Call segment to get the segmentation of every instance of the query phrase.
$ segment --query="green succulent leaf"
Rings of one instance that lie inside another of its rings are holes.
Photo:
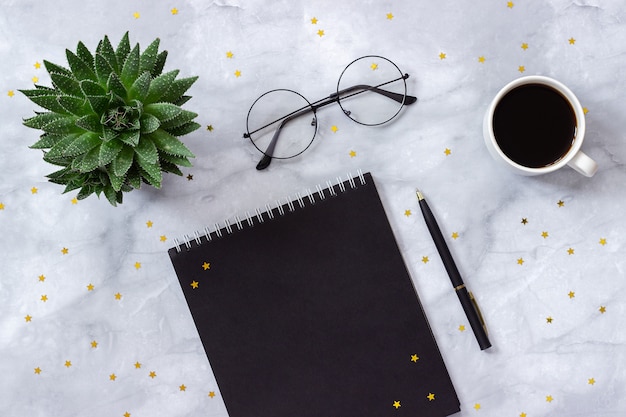
[[[98,78],[92,66],[89,65],[71,51],[68,49],[66,49],[66,56],[72,72],[74,76],[77,80],[90,80],[97,81]]]
[[[65,151],[76,139],[79,135],[77,134],[65,135],[62,140],[58,141],[48,152],[46,152],[45,158],[51,160],[59,159],[66,156]]]
[[[190,122],[185,124],[184,125],[173,128],[167,129],[168,132],[173,135],[179,137],[193,132],[201,127],[198,123],[194,122]]]
[[[138,167],[138,163],[132,166],[127,173],[126,178],[127,183],[134,189],[140,189],[142,183],[141,174]]]
[[[162,51],[157,57],[155,65],[151,72],[152,77],[155,78],[161,75],[168,53],[167,51]]]
[[[84,173],[93,171],[99,167],[99,163],[100,147],[95,147],[85,154],[82,158],[78,158],[74,160],[76,164],[72,163],[72,168]]]
[[[104,112],[107,108],[110,102],[110,96],[108,96],[106,91],[99,83],[89,80],[83,80],[80,84],[81,88],[89,103],[91,109],[94,113],[99,115]]]
[[[122,69],[121,76],[121,80],[127,90],[131,87],[133,83],[137,78],[139,74],[139,58],[140,60],[139,44],[137,44],[131,51],[128,55]]]
[[[115,55],[120,69],[122,68],[127,57],[131,50],[130,45],[129,36],[129,32],[126,32],[123,36],[118,45],[115,51]]]
[[[24,120],[23,124],[28,127],[36,129],[43,129],[43,127],[51,122],[63,117],[63,116],[56,113],[48,112],[39,113],[35,116]]]
[[[138,158],[143,160],[148,163],[153,164],[158,163],[158,152],[154,142],[147,136],[143,136],[140,141],[138,145],[134,147],[134,152],[137,154]]]
[[[37,89],[25,90],[18,90],[28,98],[31,99],[34,97],[45,96],[54,95],[58,93],[57,90],[53,89],[43,88],[35,88]]]
[[[91,68],[95,67],[94,66],[94,56],[84,44],[81,40],[80,40],[77,46],[77,56],[86,64]]]
[[[124,100],[128,96],[127,91],[124,85],[117,74],[115,72],[111,73],[107,82],[107,87],[109,91],[110,91]]]
[[[192,165],[188,158],[174,155],[170,155],[166,153],[161,152],[160,151],[159,156],[161,162],[166,161],[173,164],[186,167],[192,167]]]
[[[119,135],[119,140],[128,145],[131,147],[136,147],[139,143],[141,135],[139,130],[133,130],[135,131],[130,131],[124,132]]]
[[[124,177],[132,165],[134,160],[134,149],[129,146],[124,146],[120,152],[116,156],[111,163],[113,172],[117,177]]]
[[[162,173],[160,165],[157,163],[151,163],[138,156],[137,160],[143,179],[147,181],[151,185],[156,188],[161,188],[162,178]]]
[[[100,147],[99,158],[99,166],[103,166],[107,165],[112,162],[125,145],[119,139],[114,139],[109,141],[103,142]]]
[[[44,65],[48,73],[52,73],[64,75],[68,77],[73,78],[73,73],[68,69],[64,67],[57,65],[46,60],[44,60]]]
[[[135,99],[141,101],[145,99],[148,94],[151,81],[151,76],[149,72],[143,72],[134,82],[130,88],[128,94],[130,100]]]
[[[141,133],[146,134],[151,133],[155,131],[159,128],[161,124],[158,118],[146,112],[141,118],[140,122],[141,124]]]
[[[160,98],[160,100],[170,102],[174,102],[182,97],[187,90],[193,85],[198,78],[197,75],[193,77],[183,78],[176,80],[174,80],[165,95]]]
[[[173,119],[179,115],[183,111],[180,107],[175,105],[171,103],[154,103],[144,106],[144,112],[152,115],[159,119],[161,123],[163,123]]]
[[[102,141],[96,133],[90,132],[86,132],[82,134],[77,136],[64,150],[62,156],[69,157],[75,157],[83,154],[100,145]]]
[[[49,133],[65,134],[70,133],[74,133],[78,130],[76,124],[77,119],[76,116],[61,116],[42,127],[42,130]]]
[[[64,138],[64,135],[59,135],[46,133],[41,135],[39,140],[34,144],[29,147],[32,149],[49,149],[53,147],[57,143]]]
[[[195,157],[195,155],[178,139],[174,136],[159,128],[158,130],[150,134],[149,136],[158,149],[170,155],[174,155],[184,157]]]
[[[119,71],[118,61],[114,50],[106,34],[104,38],[100,43],[97,48],[96,52],[100,54],[107,60],[109,64],[113,69],[115,71]]]
[[[102,134],[103,130],[102,124],[100,122],[100,118],[96,115],[90,114],[82,117],[76,120],[75,124],[82,129],[100,134]]]
[[[85,98],[73,97],[75,96],[62,95],[57,98],[59,103],[68,113],[73,114],[77,116],[82,116],[87,112],[89,107]]]
[[[161,170],[164,172],[172,173],[181,176],[184,174],[182,172],[176,165],[162,159],[161,164]]]
[[[160,100],[167,92],[170,86],[178,74],[180,70],[174,70],[167,73],[158,76],[152,80],[148,94],[145,100],[148,103],[154,103]]]
[[[66,94],[74,96],[78,96],[82,95],[82,91],[80,87],[79,83],[73,76],[69,76],[65,74],[53,72],[50,72],[50,76],[53,84],[57,89]]]
[[[106,84],[111,73],[115,71],[114,67],[110,63],[101,53],[96,53],[95,58],[95,70],[98,77],[98,81],[103,84]]]
[[[120,191],[124,182],[125,178],[124,176],[117,176],[112,170],[108,170],[107,172],[109,176],[110,183],[112,188],[116,193]],[[105,189],[105,196],[106,194],[106,187]],[[116,197],[116,201],[117,203],[117,199]],[[108,199],[108,194],[107,197]]]
[[[158,55],[158,50],[160,42],[160,38],[156,38],[141,54],[140,59],[140,72],[150,72],[154,70],[157,61]]]
[[[46,109],[59,114],[71,114],[59,103],[57,95],[37,95],[29,97],[31,101]],[[44,92],[46,91],[40,90]]]
[[[175,128],[186,124],[192,121],[198,116],[198,114],[190,111],[185,110],[181,110],[181,112],[176,116],[162,123],[162,127],[167,130],[171,128]]]

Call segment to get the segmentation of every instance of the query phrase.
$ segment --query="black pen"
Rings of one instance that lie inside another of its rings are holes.
[[[438,251],[465,313],[472,328],[481,350],[489,349],[491,344],[488,338],[485,324],[477,304],[471,292],[467,290],[446,243],[434,216],[421,192],[417,190],[417,195],[422,212],[427,226]]]

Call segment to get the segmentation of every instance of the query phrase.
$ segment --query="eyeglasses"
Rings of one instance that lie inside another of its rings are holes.
[[[246,126],[247,130],[243,136],[250,139],[252,143],[263,155],[256,168],[260,170],[267,168],[273,159],[286,159],[301,155],[312,143],[318,130],[317,110],[330,104],[337,103],[345,115],[357,123],[368,126],[376,126],[384,124],[395,118],[404,106],[416,103],[417,97],[407,95],[406,81],[410,74],[403,74],[394,62],[381,56],[369,55],[354,60],[344,69],[339,78],[336,91],[327,97],[311,103],[301,94],[289,89],[276,89],[267,92],[254,101],[247,115]]]

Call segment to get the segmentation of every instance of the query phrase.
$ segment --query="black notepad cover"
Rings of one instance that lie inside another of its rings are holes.
[[[314,203],[306,196],[282,207],[283,214],[276,208],[272,209],[273,220],[264,212],[260,223],[258,216],[234,224],[215,233],[192,240],[168,251],[230,417],[321,417],[446,416],[459,411],[459,402],[395,239],[371,175],[364,175],[329,189],[313,193]]]

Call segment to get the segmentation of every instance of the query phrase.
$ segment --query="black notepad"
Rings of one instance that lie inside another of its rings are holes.
[[[326,417],[447,416],[460,410],[459,401],[391,229],[372,177],[368,172],[332,185],[267,209],[200,234],[168,251],[230,417]]]

